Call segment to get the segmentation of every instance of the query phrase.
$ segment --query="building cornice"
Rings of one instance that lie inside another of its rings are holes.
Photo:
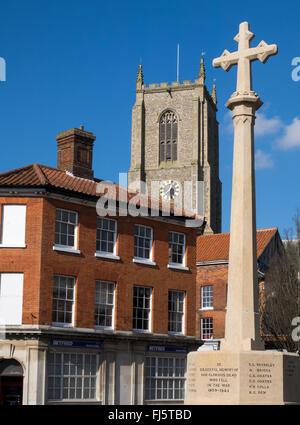
[[[0,187],[0,196],[11,197],[40,197],[48,199],[53,199],[65,202],[96,208],[96,204],[99,198],[91,195],[88,195],[72,193],[63,189],[46,187],[48,188],[28,187],[18,187],[9,189]],[[184,226],[187,220],[194,220],[193,217],[183,216],[178,215],[162,216],[160,210],[160,215],[156,216],[148,215],[149,216],[139,215],[137,217],[146,219],[153,221],[157,221],[182,226]],[[118,200],[116,203],[116,211],[120,209],[124,211],[124,206],[120,205]],[[189,228],[192,226],[186,226]]]
[[[228,264],[229,262],[229,260],[212,260],[212,261],[196,262],[196,265],[199,266],[216,265],[224,264]]]
[[[126,340],[150,343],[173,344],[196,344],[200,343],[200,339],[193,336],[149,333],[128,331],[108,330],[103,330],[84,328],[74,328],[58,327],[43,325],[6,325],[3,330],[5,331],[6,339],[8,341],[12,339],[12,337],[33,338],[40,338],[44,337],[57,338],[61,337],[66,338],[81,338],[89,340],[100,340],[105,339],[105,341],[110,340]]]

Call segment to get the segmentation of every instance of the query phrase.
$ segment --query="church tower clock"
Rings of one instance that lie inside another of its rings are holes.
[[[205,72],[204,61],[202,56],[198,77],[194,82],[188,81],[179,82],[144,85],[142,67],[139,65],[136,83],[136,101],[132,111],[131,167],[128,173],[128,179],[129,185],[135,182],[142,181],[146,183],[149,195],[155,196],[151,192],[151,181],[159,182],[159,195],[161,199],[171,202],[175,202],[177,196],[184,196],[184,190],[187,190],[184,182],[189,182],[193,210],[204,216],[207,222],[206,227],[206,232],[221,233],[221,183],[219,179],[219,148],[218,125],[216,117],[217,107],[216,90],[214,84],[211,95],[205,84]],[[199,185],[203,190],[199,191],[197,182],[203,182]]]

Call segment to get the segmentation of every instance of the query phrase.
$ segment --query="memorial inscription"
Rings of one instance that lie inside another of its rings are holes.
[[[250,362],[248,365],[248,373],[249,381],[248,379],[249,391],[249,395],[266,395],[271,386],[272,382],[273,372],[275,364],[273,363]]]
[[[228,351],[202,352],[200,356],[198,352],[190,352],[187,371],[186,394],[185,404],[215,404],[217,399],[217,404],[281,404],[285,401],[298,402],[299,394],[295,392],[299,381],[299,358],[289,353],[283,354],[279,352],[256,351],[247,352],[232,352]]]
[[[212,393],[230,393],[233,389],[239,375],[239,368],[235,367],[232,367],[221,362],[219,362],[211,367],[206,367],[203,365],[198,365],[194,364],[189,366],[187,377],[188,391],[195,394],[200,391],[202,394],[204,393],[208,395]],[[202,384],[200,389],[198,382],[200,378]]]
[[[232,385],[232,380],[236,379],[238,374],[238,368],[234,368],[222,367],[222,363],[218,363],[216,367],[210,368],[200,367],[199,369],[200,375],[202,379],[206,380],[206,387],[208,392],[217,392],[222,393],[230,392]]]

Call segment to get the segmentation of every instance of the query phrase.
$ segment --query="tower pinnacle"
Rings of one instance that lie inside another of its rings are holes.
[[[212,89],[212,96],[211,94],[214,103],[216,106],[217,102],[216,89],[215,78],[214,81]]]
[[[202,53],[202,55],[200,63],[200,67],[198,77],[201,81],[203,84],[205,81],[206,76],[205,73],[204,56],[204,53]]]
[[[136,87],[137,89],[141,89],[143,84],[143,77],[142,64],[140,64],[138,70],[136,82]]]

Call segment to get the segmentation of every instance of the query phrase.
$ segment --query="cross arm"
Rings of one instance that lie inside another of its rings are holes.
[[[249,49],[246,55],[250,60],[259,60],[263,63],[265,63],[270,56],[275,55],[277,54],[278,50],[278,45],[274,44],[269,45],[262,40],[258,45],[257,47]]]
[[[231,53],[227,50],[224,50],[224,51],[220,57],[213,60],[213,66],[217,68],[220,67],[222,67],[225,71],[229,71],[232,66],[238,63],[239,57],[239,56],[238,52],[235,52]]]

